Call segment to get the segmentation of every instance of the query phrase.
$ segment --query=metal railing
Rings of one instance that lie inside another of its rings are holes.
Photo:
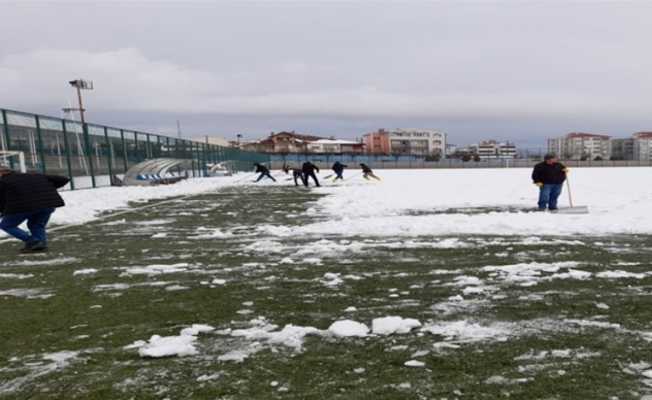
[[[24,153],[28,170],[49,174],[56,174],[70,177],[69,190],[92,188],[111,185],[112,177],[124,174],[130,167],[147,159],[163,157],[190,160],[192,177],[206,176],[208,165],[223,162],[233,171],[251,170],[254,162],[269,163],[269,155],[244,151],[238,149],[139,131],[76,121],[12,110],[0,109],[0,151],[20,151]]]

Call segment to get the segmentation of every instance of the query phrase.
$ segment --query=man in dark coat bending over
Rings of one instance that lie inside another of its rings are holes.
[[[340,163],[342,162],[337,161],[332,165],[332,170],[335,172],[336,176],[333,180],[343,180],[343,172],[346,167],[347,169],[347,165]]]
[[[66,185],[69,181],[67,177],[27,173],[17,173],[6,167],[0,166],[0,210],[2,217],[0,224],[0,229],[25,243],[23,251],[27,252],[47,250],[47,240],[46,227],[52,214],[56,208],[65,206],[64,202],[57,190]],[[28,233],[18,227],[27,220]]]
[[[315,165],[308,161],[306,161],[302,166],[302,170],[304,178],[304,183],[307,188],[309,185],[309,178],[312,177],[317,187],[321,186],[319,182],[315,173],[316,170],[316,172],[320,172],[319,168]]]
[[[302,169],[296,168],[291,168],[286,164],[284,164],[282,170],[287,174],[289,174],[291,170],[294,180],[295,186],[299,186],[299,185],[298,181],[300,180],[305,186],[305,183]]]
[[[259,163],[255,163],[254,165],[256,168],[255,173],[259,173],[260,174],[256,181],[254,182],[258,182],[261,181],[265,176],[273,181],[276,182],[276,179],[271,175],[269,170],[266,166]]]
[[[568,173],[568,169],[558,161],[556,155],[552,154],[546,154],[543,161],[535,166],[532,175],[532,180],[540,189],[538,205],[539,210],[543,211],[547,209],[551,211],[557,210],[557,201],[562,191],[562,187]]]

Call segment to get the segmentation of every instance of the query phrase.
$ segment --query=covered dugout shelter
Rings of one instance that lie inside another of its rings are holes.
[[[188,169],[192,168],[192,160],[165,158],[158,158],[144,161],[133,166],[125,173],[124,177],[121,181],[115,177],[116,184],[127,186],[147,186],[163,184],[172,184],[185,179],[189,177]]]

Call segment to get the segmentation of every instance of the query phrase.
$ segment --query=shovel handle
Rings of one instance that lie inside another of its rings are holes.
[[[571,189],[569,181],[568,176],[566,176],[566,181],[568,193],[569,199],[569,203],[571,208],[573,208],[573,202],[572,198]]]

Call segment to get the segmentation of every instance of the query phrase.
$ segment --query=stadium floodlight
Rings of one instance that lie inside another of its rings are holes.
[[[69,81],[69,83],[72,87],[76,88],[77,92],[79,106],[77,110],[80,114],[80,118],[83,125],[85,122],[84,113],[85,111],[82,100],[81,90],[93,90],[94,88],[93,82],[91,81],[80,79]],[[68,109],[71,110],[73,109]]]

